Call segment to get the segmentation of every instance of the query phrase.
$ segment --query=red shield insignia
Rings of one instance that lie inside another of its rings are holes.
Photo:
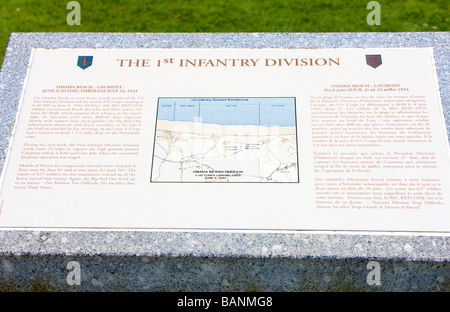
[[[367,65],[372,66],[370,67],[376,68],[382,64],[382,62],[381,55],[366,55],[366,61]]]
[[[93,61],[93,56],[79,56],[78,59],[77,65],[84,70],[85,69],[91,66]]]

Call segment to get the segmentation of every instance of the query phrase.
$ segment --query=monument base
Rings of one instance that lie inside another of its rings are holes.
[[[18,231],[14,232],[0,232],[0,239],[10,248],[6,253],[3,247],[0,263],[1,274],[0,290],[5,291],[212,291],[222,292],[231,291],[436,291],[449,291],[450,266],[446,257],[432,256],[436,250],[445,250],[448,243],[448,237],[393,235],[388,233],[379,235],[284,233],[164,232],[61,232]]]

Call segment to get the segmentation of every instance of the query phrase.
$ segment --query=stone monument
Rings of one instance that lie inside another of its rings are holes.
[[[73,33],[13,33],[10,38],[0,74],[2,176],[0,198],[0,290],[98,291],[449,291],[450,193],[448,51],[449,33],[231,33],[215,34]]]

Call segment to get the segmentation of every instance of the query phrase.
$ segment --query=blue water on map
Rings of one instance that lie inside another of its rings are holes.
[[[198,122],[225,125],[248,125],[271,126],[296,126],[295,105],[295,98],[159,98],[157,119],[162,120],[193,122]]]

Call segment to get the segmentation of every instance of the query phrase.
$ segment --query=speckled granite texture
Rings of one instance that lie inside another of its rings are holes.
[[[321,290],[394,291],[450,291],[450,235],[422,235],[383,233],[361,235],[357,233],[272,232],[140,231],[0,231],[0,290],[41,290],[88,291],[92,290],[119,291],[137,290],[152,291],[223,291],[258,290],[281,291]],[[31,47],[59,48],[63,47],[104,48],[220,48],[330,48],[353,47],[433,47],[434,51],[447,130],[450,134],[450,32],[433,33],[182,33],[145,34],[141,33],[16,33],[11,35],[0,72],[0,167],[2,169],[27,68]],[[79,261],[81,268],[82,286],[71,286],[66,283],[67,263],[72,260]],[[382,285],[370,286],[366,281],[367,263],[372,260],[380,261]]]

